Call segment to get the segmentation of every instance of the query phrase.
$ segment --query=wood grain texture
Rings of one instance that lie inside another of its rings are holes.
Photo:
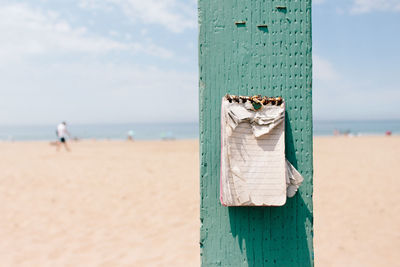
[[[312,91],[311,0],[239,0],[199,0],[199,27],[200,106],[201,208],[201,232],[200,241],[202,266],[313,266],[313,214],[312,197],[313,191],[312,178],[313,174],[312,159]],[[283,96],[286,102],[286,157],[298,169],[305,179],[297,195],[282,207],[223,207],[219,201],[220,141],[220,100],[225,93],[245,95]],[[242,21],[246,23],[234,24]]]

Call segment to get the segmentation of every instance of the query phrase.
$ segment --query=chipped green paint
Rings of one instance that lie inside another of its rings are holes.
[[[311,0],[199,0],[200,116],[201,168],[201,257],[203,266],[280,266],[313,266],[313,217],[312,196],[313,192],[312,179],[312,111],[311,102],[312,70],[311,47]],[[282,207],[222,207],[219,201],[220,135],[220,100],[227,93],[238,95],[250,95],[283,96],[286,102],[286,156],[302,174],[305,180],[298,193]]]

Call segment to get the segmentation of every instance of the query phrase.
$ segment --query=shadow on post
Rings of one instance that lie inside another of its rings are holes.
[[[312,266],[313,262],[308,245],[307,220],[312,220],[312,215],[299,194],[292,199],[288,199],[286,205],[281,207],[228,207],[232,234],[237,241],[242,253],[243,266],[257,267],[262,266],[278,266],[282,267],[289,266],[299,266],[303,267]],[[293,206],[297,206],[301,211],[294,210]]]
[[[278,266],[282,267],[289,266],[299,266],[304,267],[313,266],[313,256],[310,251],[314,251],[308,246],[312,246],[312,226],[313,216],[307,205],[299,192],[297,192],[294,198],[288,199],[285,205],[281,207],[228,207],[231,232],[233,236],[236,239],[242,255],[242,259],[238,262],[238,266],[248,266],[252,267],[269,266]],[[286,113],[286,157],[296,168],[298,164],[296,157],[294,139],[290,121]]]

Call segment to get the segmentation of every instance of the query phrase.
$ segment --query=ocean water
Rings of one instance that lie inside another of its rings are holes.
[[[81,139],[102,139],[121,140],[126,139],[129,131],[134,131],[134,138],[137,140],[158,140],[167,138],[174,139],[191,139],[198,138],[199,134],[199,124],[194,122],[192,123],[170,123],[148,124],[133,123],[117,124],[74,124],[68,125],[69,130],[73,137]],[[332,135],[335,130],[342,132],[347,132],[356,135],[384,135],[385,131],[390,131],[394,134],[400,134],[400,120],[394,120],[390,121],[314,121],[313,129],[315,136],[327,136]],[[33,141],[38,140],[49,141],[56,140],[56,125],[12,126],[0,126],[0,140],[27,141]]]
[[[72,136],[81,139],[96,139],[100,140],[104,139],[117,140],[122,140],[127,138],[129,130],[134,132],[134,139],[139,140],[181,139],[191,139],[198,138],[198,134],[199,130],[198,123],[163,123],[155,124],[133,123],[125,123],[123,124],[73,124],[67,125],[68,129]],[[56,140],[56,125],[35,125],[33,126],[0,126],[0,140],[29,141],[44,140]]]
[[[373,120],[363,120],[361,121],[314,121],[313,126],[313,131],[315,136],[326,136],[333,135],[333,132],[336,130],[342,133],[349,133],[355,135],[384,135],[386,131],[390,131],[394,134],[400,134],[400,120],[379,120],[381,121]]]

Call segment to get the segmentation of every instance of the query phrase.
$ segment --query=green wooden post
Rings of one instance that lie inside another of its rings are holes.
[[[201,238],[200,242],[202,266],[313,266],[313,215],[312,196],[313,192],[312,141],[312,55],[311,32],[311,0],[199,0],[199,10],[200,110],[201,174]],[[298,193],[282,207],[223,207],[219,201],[220,139],[220,100],[225,93],[245,95],[283,96],[286,102],[286,156],[301,173],[305,179]]]

